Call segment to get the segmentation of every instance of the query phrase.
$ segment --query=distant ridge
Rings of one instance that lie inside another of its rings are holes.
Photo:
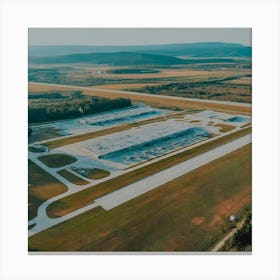
[[[39,64],[54,64],[77,63],[91,63],[98,64],[121,65],[169,65],[180,64],[184,63],[184,60],[175,57],[169,56],[149,54],[145,54],[128,52],[116,52],[112,53],[97,53],[77,54],[73,54],[60,56],[48,57],[34,57],[29,59],[30,63]]]
[[[122,46],[96,46],[72,45],[50,46],[29,46],[29,57],[48,57],[75,54],[98,53],[132,52],[161,55],[172,56],[206,57],[251,57],[252,53],[252,48],[249,46],[245,46],[240,44],[217,42],[199,42],[197,43],[171,44],[153,45]]]

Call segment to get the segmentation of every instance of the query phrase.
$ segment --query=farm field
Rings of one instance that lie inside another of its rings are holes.
[[[29,250],[50,251],[205,251],[215,244],[224,233],[228,216],[242,210],[245,206],[250,207],[251,201],[251,144],[214,162],[164,185],[159,188],[109,211],[105,211],[99,208],[90,211],[58,225],[29,238]]]

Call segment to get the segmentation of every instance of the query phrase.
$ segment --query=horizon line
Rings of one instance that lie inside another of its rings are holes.
[[[140,44],[142,43],[134,44],[127,44],[121,45],[123,44],[105,45],[107,44],[102,45],[98,45],[82,44],[29,44],[28,42],[28,46],[36,47],[51,46],[75,46],[94,47],[118,47],[137,46],[149,46],[168,45],[180,45],[189,44],[208,43],[214,43],[233,44],[248,47],[252,47],[252,45],[243,44],[235,42],[231,42],[215,41],[194,41],[192,42],[180,42],[164,43]]]

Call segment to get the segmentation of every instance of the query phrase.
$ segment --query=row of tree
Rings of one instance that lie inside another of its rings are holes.
[[[123,98],[113,99],[91,96],[85,96],[81,95],[78,99],[76,95],[75,97],[67,99],[57,99],[59,98],[51,99],[44,98],[40,99],[33,99],[29,100],[28,115],[28,123],[36,123],[60,120],[78,117],[90,114],[93,114],[109,110],[121,108],[131,106],[131,100]]]

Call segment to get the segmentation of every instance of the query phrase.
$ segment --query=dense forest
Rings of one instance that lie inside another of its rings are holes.
[[[83,95],[80,91],[76,91],[72,92],[65,92],[61,93],[53,92],[47,92],[33,93],[29,95],[28,106],[28,123],[36,123],[52,121],[73,118],[82,116],[90,114],[93,114],[113,109],[121,108],[126,107],[131,105],[131,100],[123,98],[113,99],[91,96],[87,96]]]
[[[252,251],[252,214],[250,210],[246,215],[245,217],[245,221],[241,228],[237,230],[233,237],[228,240],[223,247],[221,251]]]

